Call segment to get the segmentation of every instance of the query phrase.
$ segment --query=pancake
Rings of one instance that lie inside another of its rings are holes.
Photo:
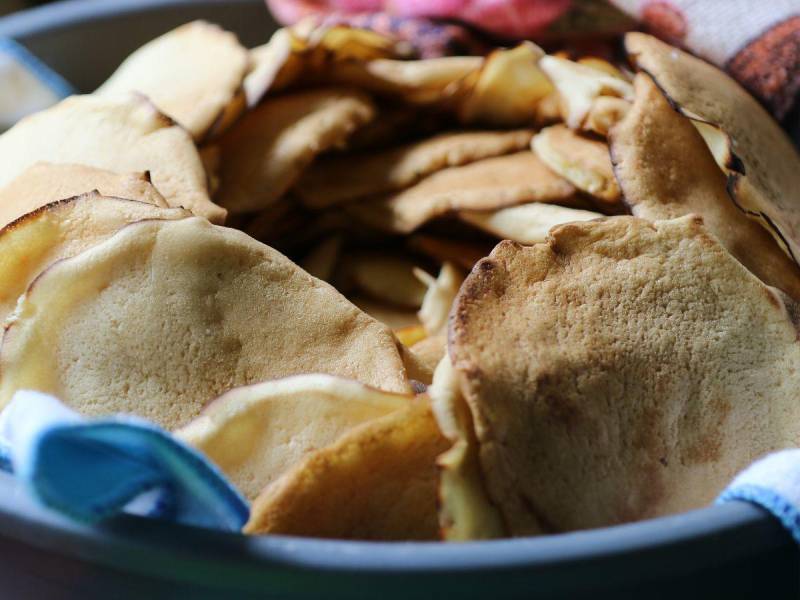
[[[439,430],[426,397],[421,397],[404,410],[396,411],[352,429],[332,445],[311,454],[263,491],[253,504],[250,519],[243,531],[250,534],[279,534],[361,540],[438,540],[436,457],[449,446]]]
[[[459,218],[476,227],[500,238],[528,245],[545,241],[549,231],[554,226],[569,222],[589,220],[604,217],[600,213],[550,204],[536,203],[531,203],[490,212],[472,211],[463,211],[458,214]]]
[[[553,172],[532,152],[526,151],[498,157],[484,159],[464,166],[447,168],[429,176],[413,186],[401,192],[345,206],[347,211],[362,222],[377,229],[395,233],[410,233],[429,221],[452,212],[463,210],[491,210],[531,202],[550,202],[569,201],[575,192],[574,187],[566,180]]]
[[[457,295],[460,287],[464,280],[464,276],[461,270],[451,263],[445,262],[442,266],[438,276],[434,278],[426,272],[419,269],[415,270],[415,275],[428,286],[418,313],[420,321],[423,325],[428,336],[433,336],[444,333],[446,329],[451,306]]]
[[[560,124],[545,128],[533,138],[532,147],[539,159],[556,173],[562,176],[580,190],[585,192],[603,204],[613,206],[619,202],[621,194],[614,174],[607,143],[585,137]]]
[[[131,54],[95,93],[100,96],[114,96],[125,93],[138,92],[144,94],[163,112],[188,130],[196,140],[202,140],[219,133],[244,111],[245,105],[242,84],[250,66],[249,53],[238,41],[235,35],[215,25],[202,21],[195,21],[181,26],[149,42]]]
[[[469,409],[461,394],[459,376],[453,367],[446,353],[440,360],[434,374],[433,382],[428,391],[436,420],[442,433],[452,443],[451,447],[436,459],[440,469],[439,490],[439,518],[442,536],[445,541],[463,541],[503,537],[507,534],[500,514],[490,501],[485,489],[479,458],[479,449]]]
[[[305,172],[294,187],[294,192],[307,207],[322,208],[377,194],[399,190],[409,187],[430,174],[449,167],[465,165],[481,159],[520,151],[528,148],[533,132],[529,130],[505,131],[475,131],[442,133],[424,140],[377,152],[373,151],[355,155],[347,154],[320,159]]]
[[[633,92],[631,84],[619,75],[619,72],[613,73],[596,68],[591,64],[583,64],[555,56],[543,56],[539,62],[539,66],[549,79],[559,93],[564,121],[571,130],[579,129],[585,125],[586,120],[597,100],[602,97],[612,97],[630,100]]]
[[[800,443],[796,395],[800,349],[793,307],[782,293],[763,284],[726,251],[695,215],[653,223],[629,216],[557,226],[546,243],[525,247],[503,241],[467,278],[455,304],[449,335],[449,352],[473,417],[487,490],[513,536],[552,533],[610,525],[695,509],[710,503],[738,471],[763,454]]]
[[[158,207],[148,203],[103,196],[94,191],[77,197],[48,204],[0,229],[0,324],[8,317],[17,305],[17,301],[36,277],[51,264],[66,257],[74,256],[112,236],[115,232],[129,223],[145,219],[177,219],[191,216],[189,212],[182,209]]]
[[[553,91],[553,86],[537,64],[544,55],[543,50],[531,42],[525,41],[514,48],[493,50],[484,60],[480,68],[458,82],[458,91],[454,93],[455,110],[462,123],[502,127],[520,127],[533,125],[539,121],[538,104]]]
[[[269,381],[230,390],[211,402],[198,417],[174,433],[176,437],[198,449],[217,465],[250,502],[269,484],[274,481],[308,453],[331,444],[348,431],[358,425],[406,407],[414,397],[380,391],[354,381],[325,375],[310,374]]]
[[[107,98],[86,95],[70,97],[52,107],[23,119],[0,137],[0,187],[5,186],[38,162],[79,164],[120,173],[149,171],[152,183],[170,206],[185,208],[214,222],[224,222],[226,211],[210,201],[208,193],[205,170],[191,136],[161,113],[144,96],[132,95],[121,98]]]
[[[165,199],[151,183],[150,176],[147,172],[121,174],[84,165],[68,164],[37,163],[27,169],[0,190],[0,226],[4,226],[24,215],[50,203],[74,197],[88,192],[97,191],[102,195],[139,201],[162,207],[167,207]]]
[[[673,105],[690,118],[707,123],[717,128],[725,146],[720,162],[728,177],[728,186],[736,203],[767,228],[796,262],[800,261],[800,210],[795,199],[800,186],[800,156],[788,136],[759,103],[741,86],[721,70],[701,60],[645,34],[631,32],[625,36],[625,46],[633,65],[651,76]]]
[[[5,405],[18,388],[49,392],[87,417],[123,412],[138,414],[170,430],[184,425],[197,415],[207,402],[231,388],[295,374],[320,373],[354,379],[386,391],[406,393],[410,390],[392,331],[361,312],[331,287],[315,279],[274,250],[237,231],[212,225],[201,218],[188,218],[175,221],[151,220],[128,225],[104,242],[72,258],[55,263],[32,283],[5,334],[0,352],[0,405]]]
[[[800,269],[783,251],[769,232],[737,206],[727,193],[725,175],[721,172],[705,142],[690,120],[674,110],[649,76],[641,72],[635,79],[636,98],[630,112],[611,132],[610,146],[616,174],[628,205],[634,215],[652,220],[673,218],[692,213],[701,214],[707,227],[738,260],[765,283],[779,288],[796,300],[800,300]]]
[[[318,88],[268,98],[238,121],[219,141],[222,155],[221,186],[218,196],[219,203],[234,214],[259,211],[276,202],[292,185],[318,154],[345,142],[350,133],[373,118],[374,108],[369,98],[361,92],[340,88]]]

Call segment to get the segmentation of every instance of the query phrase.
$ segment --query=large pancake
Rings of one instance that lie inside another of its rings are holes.
[[[436,457],[448,448],[448,443],[439,430],[426,397],[420,397],[407,408],[357,426],[331,445],[311,454],[265,489],[253,504],[250,519],[243,531],[253,534],[280,534],[347,539],[382,540],[438,540]]]
[[[603,526],[698,508],[712,501],[734,475],[764,453],[800,443],[797,391],[800,380],[800,341],[783,295],[751,275],[707,230],[698,216],[653,223],[629,216],[555,227],[547,243],[524,247],[505,241],[477,265],[463,285],[450,322],[449,351],[473,416],[487,489],[513,535],[537,534]]]
[[[188,218],[175,221],[153,220],[130,224],[104,242],[72,258],[55,263],[31,284],[4,338],[0,356],[0,405],[5,405],[17,389],[33,389],[51,393],[86,416],[125,412],[141,415],[169,429],[181,426],[196,416],[207,401],[234,387],[300,373],[323,373],[351,378],[383,390],[405,393],[410,389],[392,332],[357,309],[329,285],[311,277],[284,256],[238,231],[212,225],[200,218]]]
[[[310,374],[264,382],[231,390],[211,402],[198,417],[174,433],[178,438],[200,450],[220,468],[249,501],[253,501],[263,489],[310,452],[328,446],[355,426],[407,407],[413,396],[383,392],[351,380],[317,374]]]
[[[74,197],[89,192],[96,191],[105,196],[134,200],[164,207],[168,206],[163,197],[153,185],[147,172],[121,174],[82,165],[68,164],[36,163],[27,169],[0,190],[0,226],[4,226],[24,215],[52,202]]]
[[[447,168],[431,175],[406,190],[375,199],[371,199],[347,206],[346,210],[363,222],[378,229],[396,233],[409,233],[431,220],[451,212],[462,210],[491,210],[531,202],[557,202],[570,200],[576,191],[571,184],[548,168],[533,152],[525,151],[498,157],[483,159],[464,166]]]
[[[268,98],[238,121],[220,140],[222,154],[221,181],[218,202],[233,213],[254,212],[267,207],[281,197],[292,185],[318,154],[343,143],[353,131],[373,118],[374,108],[369,98],[361,92],[342,88],[319,88]]]
[[[16,306],[17,300],[26,290],[35,277],[52,263],[58,260],[75,255],[105,240],[128,223],[146,219],[177,219],[192,215],[183,209],[158,207],[144,202],[102,196],[95,191],[80,196],[48,204],[0,229],[0,320],[0,324],[9,316]]]
[[[616,174],[628,205],[634,215],[653,220],[673,218],[692,213],[701,214],[707,227],[738,260],[765,283],[779,288],[800,301],[800,269],[783,251],[767,230],[737,207],[726,191],[726,176],[720,170],[706,144],[690,120],[675,111],[648,75],[640,72],[635,79],[635,101],[627,116],[612,130],[609,139]]]
[[[172,207],[183,207],[214,222],[224,221],[226,211],[210,201],[205,170],[191,136],[160,112],[144,96],[132,95],[121,98],[106,98],[87,95],[70,97],[50,108],[23,119],[0,137],[0,187],[5,186],[34,164],[41,162],[80,164],[121,173],[149,171],[153,184]]]
[[[245,107],[242,85],[250,64],[249,53],[238,41],[234,34],[204,21],[195,21],[181,26],[149,42],[131,54],[95,93],[102,96],[131,92],[139,92],[149,97],[159,109],[186,128],[196,140],[203,140],[210,133],[217,133],[243,111]]]
[[[778,239],[796,262],[800,261],[800,204],[798,198],[800,187],[800,156],[791,141],[778,124],[756,100],[734,80],[718,68],[643,33],[628,33],[625,38],[625,47],[635,66],[651,75],[673,104],[688,117],[709,123],[718,128],[725,137],[726,147],[721,162],[729,177],[728,186],[736,203],[763,224]]]
[[[472,131],[443,133],[424,140],[376,152],[372,151],[353,155],[347,154],[320,159],[305,172],[294,187],[295,194],[309,207],[322,208],[377,194],[399,190],[414,184],[429,174],[445,168],[463,165],[485,158],[526,150],[534,133],[530,130],[509,131]]]

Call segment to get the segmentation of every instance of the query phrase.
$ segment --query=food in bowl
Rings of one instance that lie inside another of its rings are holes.
[[[713,499],[736,472],[766,452],[799,443],[793,397],[797,346],[799,217],[790,199],[800,185],[800,161],[790,141],[757,103],[718,69],[649,36],[632,32],[625,37],[626,61],[576,55],[567,48],[549,55],[530,42],[482,56],[415,60],[401,44],[366,30],[302,25],[279,30],[264,46],[248,50],[215,25],[195,21],[166,34],[133,53],[95,94],[70,98],[21,122],[0,137],[0,311],[6,321],[0,354],[0,406],[22,388],[50,392],[84,415],[131,412],[150,419],[206,454],[253,504],[244,532],[378,540],[430,539],[459,540],[545,534],[626,522],[699,507]]]

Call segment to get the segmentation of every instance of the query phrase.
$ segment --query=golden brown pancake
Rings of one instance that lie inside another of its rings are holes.
[[[727,139],[727,148],[721,162],[729,177],[729,187],[737,204],[761,222],[780,242],[796,262],[800,261],[800,209],[796,200],[800,186],[800,156],[787,135],[759,103],[735,81],[716,67],[645,34],[630,33],[625,36],[625,47],[634,65],[651,76],[668,97],[670,102],[687,116],[716,126]]]
[[[0,404],[6,404],[17,389],[33,389],[51,393],[83,414],[94,416],[120,412],[136,413],[170,430],[185,425],[213,398],[234,387],[294,374],[321,373],[354,379],[383,390],[404,393],[410,390],[392,331],[358,310],[328,284],[314,279],[278,252],[235,230],[214,226],[199,217],[174,221],[152,220],[129,225],[107,240],[74,257],[55,263],[36,279],[21,302],[0,348]]]
[[[420,397],[408,407],[354,428],[332,445],[311,454],[263,491],[253,504],[250,519],[243,532],[253,534],[281,534],[330,538],[368,540],[438,540],[436,457],[449,446],[439,430],[426,397]]]
[[[698,508],[711,502],[736,473],[764,453],[800,443],[797,396],[800,347],[797,330],[780,292],[763,284],[728,253],[695,215],[654,223],[628,216],[557,226],[546,243],[527,247],[504,241],[467,277],[454,308],[449,337],[449,352],[474,419],[487,491],[513,535],[541,534],[610,525]]]

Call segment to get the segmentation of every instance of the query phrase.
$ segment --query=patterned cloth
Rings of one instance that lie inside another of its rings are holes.
[[[681,46],[725,69],[757,97],[780,121],[796,106],[800,87],[800,0],[607,0],[509,0],[266,0],[279,22],[290,23],[314,15],[322,20],[370,28],[411,42],[423,57],[468,53],[479,54],[498,41],[520,39],[541,41],[617,33],[640,22],[640,27],[673,44]]]

